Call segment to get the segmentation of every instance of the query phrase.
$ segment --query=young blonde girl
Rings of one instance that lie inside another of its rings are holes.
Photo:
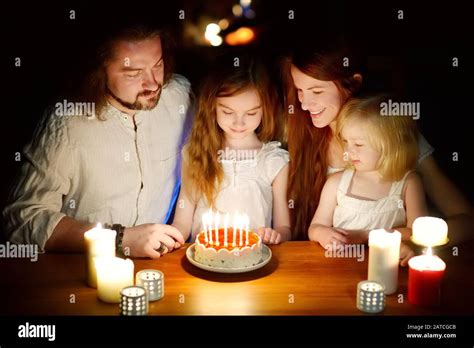
[[[341,111],[336,128],[336,135],[346,149],[344,155],[348,165],[345,170],[328,177],[321,194],[321,199],[308,231],[310,240],[319,242],[324,248],[335,245],[367,242],[369,230],[380,228],[396,229],[402,233],[402,240],[410,238],[412,222],[418,217],[427,213],[422,183],[417,173],[413,171],[418,157],[417,132],[413,119],[408,116],[381,116],[380,111],[385,98],[379,96],[363,99],[353,99],[347,102]],[[402,242],[403,266],[412,254]]]
[[[182,187],[178,200],[173,224],[183,235],[186,241],[190,235],[192,241],[202,229],[202,215],[210,209],[221,214],[245,213],[249,216],[251,229],[258,233],[265,243],[276,244],[291,238],[289,211],[286,199],[289,157],[287,151],[280,148],[280,143],[272,140],[277,132],[276,107],[276,96],[262,67],[250,57],[222,57],[205,80],[198,97],[197,109],[189,141],[183,150]]]

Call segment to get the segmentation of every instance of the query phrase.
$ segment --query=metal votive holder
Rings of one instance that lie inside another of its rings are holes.
[[[121,289],[121,299],[120,303],[121,315],[128,316],[138,316],[147,315],[148,311],[148,303],[146,294],[146,290],[140,286],[129,286]]]
[[[368,313],[378,313],[384,310],[385,304],[385,289],[384,285],[378,282],[365,280],[358,283],[357,290],[357,308],[362,311]]]
[[[147,293],[148,301],[155,301],[160,299],[164,297],[164,275],[162,271],[150,269],[140,271],[136,273],[136,282],[137,286],[141,286],[145,289]]]

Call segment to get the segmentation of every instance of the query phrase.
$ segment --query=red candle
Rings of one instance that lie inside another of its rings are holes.
[[[428,254],[415,257],[409,260],[408,291],[408,298],[409,302],[416,305],[429,306],[436,306],[440,304],[441,282],[445,271],[446,265],[439,257],[431,254],[431,250],[429,249]]]

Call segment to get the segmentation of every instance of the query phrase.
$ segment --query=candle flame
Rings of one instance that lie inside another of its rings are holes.
[[[98,224],[97,222],[96,228],[101,229],[102,228],[102,224],[99,222]]]
[[[431,256],[433,256],[432,248],[433,247],[429,246],[426,251],[426,255]]]
[[[224,220],[224,228],[227,229],[229,225],[229,213],[226,213]]]

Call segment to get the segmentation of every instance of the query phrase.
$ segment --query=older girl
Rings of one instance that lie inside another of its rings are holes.
[[[276,110],[276,96],[263,68],[250,56],[233,57],[223,57],[209,74],[200,92],[198,100],[198,108],[194,121],[190,139],[184,150],[182,174],[182,189],[179,197],[173,225],[178,228],[186,239],[191,234],[192,240],[202,230],[201,221],[202,214],[211,209],[222,214],[238,212],[247,214],[250,219],[250,227],[260,235],[265,243],[276,244],[291,238],[289,212],[286,196],[289,157],[287,151],[280,148],[280,143],[272,140],[275,136],[277,127]]]

